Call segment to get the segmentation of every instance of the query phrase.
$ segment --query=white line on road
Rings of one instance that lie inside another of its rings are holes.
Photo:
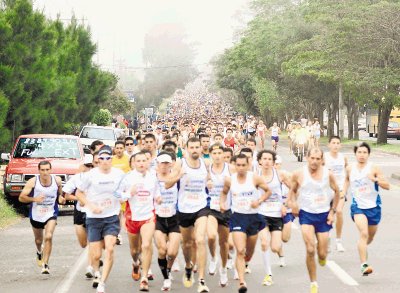
[[[89,248],[85,248],[80,255],[77,260],[68,272],[66,276],[59,284],[56,288],[54,292],[57,293],[66,293],[70,292],[70,289],[73,282],[77,274],[81,268],[87,261],[88,255],[87,257],[88,249]]]
[[[330,260],[328,260],[327,263],[327,267],[344,283],[350,286],[357,286],[359,285],[357,281],[355,280],[335,262]]]

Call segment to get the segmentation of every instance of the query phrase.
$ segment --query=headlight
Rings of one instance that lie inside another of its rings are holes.
[[[22,174],[10,174],[9,177],[11,182],[23,182],[23,178]]]

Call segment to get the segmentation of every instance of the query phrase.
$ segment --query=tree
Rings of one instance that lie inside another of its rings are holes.
[[[6,128],[4,127],[4,123],[8,113],[9,107],[9,102],[8,100],[0,90],[0,145],[4,145],[5,144],[9,141],[9,137],[10,131]]]
[[[134,108],[133,103],[129,101],[122,91],[121,92],[117,87],[115,90],[110,93],[107,99],[101,106],[104,109],[108,109],[111,113],[113,115],[117,115],[122,114],[120,115],[130,114],[132,115]]]
[[[100,109],[95,113],[93,117],[92,122],[99,126],[110,126],[110,125],[112,121],[112,115],[108,109]]]

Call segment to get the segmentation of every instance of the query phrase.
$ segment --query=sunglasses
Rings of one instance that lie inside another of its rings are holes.
[[[126,143],[125,146],[130,146],[134,145],[134,143]]]
[[[107,161],[111,159],[113,157],[110,156],[106,156],[108,157],[99,157],[99,160],[107,160]]]

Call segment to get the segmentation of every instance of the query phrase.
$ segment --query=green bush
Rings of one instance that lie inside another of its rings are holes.
[[[93,121],[91,121],[99,126],[109,126],[111,123],[112,119],[112,115],[108,109],[100,109],[94,114]]]

